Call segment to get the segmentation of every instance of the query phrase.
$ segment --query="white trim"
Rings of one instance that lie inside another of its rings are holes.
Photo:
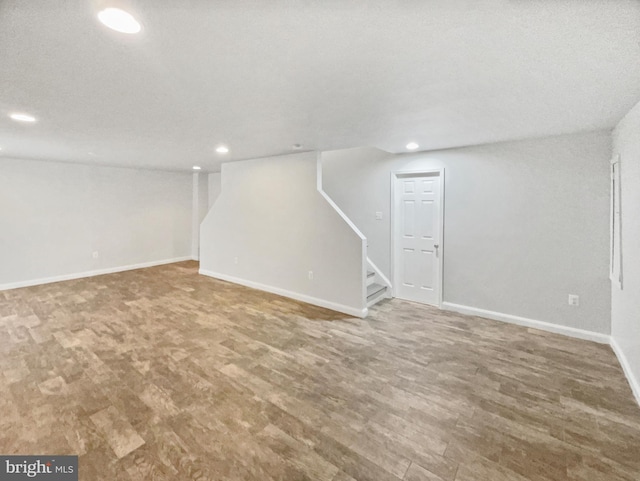
[[[621,163],[620,154],[615,154],[610,161],[610,184],[611,188],[610,199],[610,276],[611,284],[619,289],[623,289],[623,273],[622,268],[623,264],[622,243],[621,239],[622,231],[622,224],[621,202],[622,198],[621,189]]]
[[[367,307],[371,307],[379,302],[383,299],[390,297],[388,296],[389,288],[386,288],[382,293],[375,297],[371,300],[367,302]]]
[[[439,263],[440,265],[440,286],[437,307],[443,309],[444,273],[444,256],[445,198],[445,167],[438,167],[440,168],[418,170],[398,171],[391,172],[390,180],[391,186],[390,190],[391,194],[390,205],[390,273],[392,281],[390,293],[392,297],[396,297],[395,261],[395,242],[396,222],[395,215],[396,207],[395,190],[396,182],[399,177],[405,177],[438,174],[440,181],[440,238],[438,239],[440,247]]]
[[[537,320],[472,307],[446,302],[442,304],[443,309],[469,315],[482,317],[495,320],[565,335],[571,337],[595,342],[605,344],[610,344],[610,335],[574,328]]]
[[[321,156],[318,152],[317,156],[316,165],[317,172],[316,185],[317,191],[321,194],[324,199],[338,214],[343,220],[362,240],[366,241],[366,237],[350,219],[330,197],[323,189],[322,182],[322,161]]]
[[[57,276],[4,284],[0,284],[0,291],[8,290],[58,282],[78,279],[126,271],[151,267],[190,260],[198,260],[191,256],[186,256],[175,258],[148,262],[118,267],[101,269]]]
[[[350,219],[346,215],[328,195],[324,190],[318,190],[319,193],[323,198],[336,212],[342,219],[354,232],[362,241],[366,241],[366,238]]]
[[[368,308],[360,309],[324,300],[287,290],[251,281],[204,269],[199,269],[200,274],[247,287],[279,295],[310,304],[347,314],[352,316],[362,318],[366,317],[368,313]]]
[[[330,197],[323,189],[323,171],[322,156],[320,152],[316,152],[316,188],[318,192],[323,198],[334,210],[351,229],[360,239],[362,244],[361,251],[361,276],[362,280],[361,293],[363,302],[366,306],[367,298],[367,240],[365,236],[351,220]],[[353,314],[357,317],[361,316],[358,314]],[[335,309],[341,312],[345,312],[339,309]],[[313,301],[308,303],[314,304]],[[366,314],[362,317],[367,317]]]
[[[611,336],[610,344],[612,349],[616,355],[625,375],[633,393],[638,404],[640,405],[640,383],[638,379],[636,379],[634,375],[630,365],[622,349],[618,344],[614,337]]]
[[[364,307],[367,312],[364,317],[368,314],[367,296],[368,282],[367,273],[368,269],[367,258],[367,250],[368,246],[366,238],[361,240],[362,248],[361,246],[362,276],[362,286],[361,290]]]
[[[367,257],[366,259],[368,266],[370,266],[376,274],[384,283],[387,286],[386,297],[391,297],[392,284],[389,280],[377,266],[371,259]]]
[[[199,173],[195,171],[192,175],[192,206],[191,247],[192,257],[197,260],[199,259],[200,242],[199,201],[200,194],[199,189]]]

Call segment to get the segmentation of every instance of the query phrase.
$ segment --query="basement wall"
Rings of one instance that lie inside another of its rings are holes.
[[[326,152],[322,154],[324,186],[327,193],[363,233],[368,239],[368,255],[390,280],[390,246],[391,172],[445,167],[444,292],[445,308],[551,330],[602,342],[608,342],[611,314],[611,291],[608,277],[609,259],[609,162],[611,155],[610,133],[604,131],[420,153],[395,155],[371,148]],[[568,306],[568,294],[580,295],[580,307]],[[382,220],[376,220],[375,212],[382,212]]]
[[[279,294],[356,316],[367,315],[364,303],[365,241],[330,204],[319,189],[317,153],[302,153],[289,155],[222,164],[221,192],[201,226],[200,272],[206,275]]]
[[[635,106],[617,126],[613,134],[613,152],[620,155],[621,177],[621,207],[622,275],[622,289],[612,284],[612,345],[616,351],[638,401],[640,404],[640,103]]]
[[[0,167],[0,290],[111,272],[187,259],[191,258],[192,176],[188,174],[83,165],[78,164],[3,158]]]

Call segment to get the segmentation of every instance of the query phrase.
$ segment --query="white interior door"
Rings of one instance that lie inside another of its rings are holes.
[[[442,254],[441,237],[441,174],[437,172],[433,174],[396,174],[394,190],[394,284],[396,297],[436,306],[440,304]]]

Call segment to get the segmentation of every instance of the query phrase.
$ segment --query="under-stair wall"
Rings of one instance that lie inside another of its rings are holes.
[[[317,153],[300,153],[289,155],[226,163],[222,167],[221,193],[201,225],[200,270],[202,274],[282,295],[352,315],[363,317],[367,314],[365,292],[366,254],[366,240],[332,204],[322,191]]]

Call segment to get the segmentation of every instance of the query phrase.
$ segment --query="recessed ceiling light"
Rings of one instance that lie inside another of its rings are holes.
[[[12,113],[8,116],[12,119],[16,121],[25,122],[35,122],[36,118],[30,115],[23,113]]]
[[[131,34],[135,34],[141,32],[141,25],[132,15],[125,11],[117,8],[110,7],[100,11],[97,16],[101,23],[102,23],[109,28],[122,33]]]
[[[411,142],[407,144],[406,147],[408,150],[415,150],[419,148],[419,146],[418,144],[414,142]]]
[[[224,154],[229,152],[229,148],[227,146],[221,145],[217,147],[216,150],[217,153]]]
[[[195,164],[192,168],[194,169],[192,170],[201,170],[201,167],[196,165]]]

